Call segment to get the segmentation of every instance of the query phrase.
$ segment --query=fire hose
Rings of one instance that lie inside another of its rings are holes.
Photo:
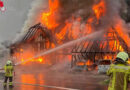
[[[16,66],[23,63],[31,60],[40,56],[47,55],[48,54],[56,51],[67,47],[77,43],[77,42],[81,42],[91,37],[92,36],[94,36],[96,34],[102,33],[102,31],[98,32],[96,32],[85,37],[83,37],[79,39],[71,41],[62,45],[58,46],[55,48],[49,50],[45,52],[41,52],[41,53],[31,58],[24,61],[19,62],[14,64],[14,66]],[[60,89],[67,90],[80,90],[78,89],[68,88],[62,87],[52,86],[44,85],[36,84],[32,84],[24,83],[14,82],[14,84],[28,85],[32,86],[36,86],[50,88]]]
[[[51,86],[46,85],[34,84],[22,83],[16,82],[13,84],[20,84],[25,85],[36,86],[49,88],[61,89],[64,90],[78,90],[80,89],[67,88],[63,87]]]
[[[35,86],[39,87],[52,88],[65,90],[81,90],[79,89],[67,88],[63,87],[51,86],[38,84],[34,84],[24,83],[16,82],[12,82],[15,84],[24,85]],[[3,81],[0,81],[0,83],[3,83]]]

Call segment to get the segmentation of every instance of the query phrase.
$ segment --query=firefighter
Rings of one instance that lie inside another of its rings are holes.
[[[12,61],[8,60],[5,66],[4,65],[5,74],[4,87],[8,86],[7,85],[7,82],[9,78],[9,87],[13,87],[13,82],[12,84],[13,78],[13,66]]]
[[[110,65],[110,67],[107,72],[108,77],[109,75],[110,80],[108,90],[127,90],[128,86],[127,88],[128,81],[130,81],[130,77],[129,79],[130,75],[130,65],[129,67],[127,62],[129,57],[127,53],[125,52],[119,52],[116,57],[115,62],[115,63]]]

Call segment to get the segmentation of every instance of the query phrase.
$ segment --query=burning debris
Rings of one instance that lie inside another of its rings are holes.
[[[29,29],[27,33],[22,37],[20,37],[21,39],[22,40],[18,41],[11,45],[11,52],[10,52],[12,56],[13,56],[17,57],[18,61],[20,58],[23,62],[25,59],[29,59],[27,58],[32,57],[36,54],[40,52],[50,48],[51,46],[51,41],[53,40],[50,40],[50,32],[49,34],[48,29],[42,26],[41,26],[40,22],[39,24],[37,24],[33,26],[30,28]],[[37,61],[42,62],[43,60],[42,58],[38,58]]]
[[[128,52],[128,47],[124,40],[123,40],[113,28],[110,28],[112,29],[104,33],[106,34],[102,35],[104,36],[98,37],[98,39],[92,39],[84,41],[81,43],[76,44],[74,48],[72,50],[72,61],[71,63],[72,67],[80,63],[81,65],[81,62],[85,62],[87,66],[88,65],[89,66],[90,65],[94,65],[92,64],[97,63],[98,60],[113,60],[117,54],[117,53],[121,51],[125,51]]]
[[[124,51],[129,52],[130,42],[127,25],[120,15],[120,11],[122,10],[122,5],[121,0],[68,0],[49,0],[48,2],[45,0],[38,0],[38,2],[44,3],[48,3],[48,7],[46,6],[40,5],[42,6],[36,6],[40,4],[33,5],[32,10],[30,10],[30,13],[28,19],[25,24],[23,31],[24,31],[28,32],[24,36],[20,42],[21,43],[15,43],[12,47],[18,48],[14,50],[17,52],[23,52],[24,47],[29,45],[30,49],[35,51],[34,55],[35,54],[41,52],[39,51],[44,51],[44,49],[54,48],[58,45],[61,45],[69,41],[71,41],[91,34],[97,31],[101,31],[105,32],[101,35],[96,35],[96,38],[84,41],[82,43],[78,43],[73,47],[72,54],[72,65],[76,65],[76,62],[84,60],[85,61],[87,65],[95,63],[96,60],[103,59],[112,59],[114,58],[116,53],[120,51]],[[40,24],[36,25],[32,27],[27,31],[26,27],[31,25],[34,23],[38,23],[36,22],[41,22],[43,26],[40,26]],[[39,59],[40,63],[43,60]],[[66,50],[66,51],[67,52],[71,50]],[[59,54],[55,54],[54,57],[55,55],[57,56]],[[35,13],[37,12],[35,11],[41,11],[39,12]],[[32,20],[34,17],[34,21]],[[33,51],[29,52],[32,53]],[[32,55],[29,56],[32,57]]]

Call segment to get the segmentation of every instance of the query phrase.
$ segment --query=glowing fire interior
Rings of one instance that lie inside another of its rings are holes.
[[[100,17],[105,16],[106,11],[106,7],[104,6],[106,6],[104,0],[101,0],[99,3],[94,5],[92,9],[93,9],[94,12],[98,21],[100,20]]]
[[[92,8],[94,15],[88,18],[84,27],[83,26],[84,31],[81,32],[80,30],[81,26],[80,27],[82,17],[77,17],[75,20],[72,15],[71,21],[67,21],[66,19],[65,26],[59,31],[61,32],[55,33],[55,35],[57,39],[58,44],[62,44],[64,39],[65,39],[67,35],[67,38],[70,38],[70,40],[79,38],[81,33],[81,37],[82,36],[89,34],[93,32],[93,28],[92,23],[95,22],[95,18],[98,25],[100,21],[100,18],[105,16],[107,12],[105,2],[105,0],[99,0],[101,1],[97,3],[92,6]],[[42,24],[43,24],[49,29],[55,30],[55,28],[59,26],[59,24],[56,19],[58,11],[59,11],[60,5],[59,0],[49,0],[49,6],[48,11],[42,13],[41,18]],[[117,22],[117,24],[113,26],[120,37],[122,37],[122,38],[126,43],[128,46],[128,40],[130,40],[128,36],[124,33],[123,32],[123,28],[120,22]],[[117,45],[119,50],[121,51],[125,51],[124,50],[122,46],[119,41],[120,40],[116,40],[114,41],[110,41],[109,44],[110,49],[114,46],[112,45]],[[33,57],[33,54],[30,52],[26,52],[28,53],[23,53],[23,57],[25,57],[25,59],[32,57]],[[45,64],[46,62],[45,63],[45,58],[41,57],[34,60],[30,60],[33,61],[39,61],[37,62],[41,63]],[[91,60],[88,60],[86,63],[86,65],[90,65],[92,64]],[[111,56],[107,55],[108,56],[104,56],[104,59],[111,59]],[[108,36],[111,37],[113,36],[110,34],[106,35],[103,36],[106,37]],[[108,31],[112,31],[113,28],[109,27]],[[80,62],[81,63],[77,63],[80,65],[84,65],[84,63]],[[116,51],[117,49],[117,48],[115,48],[111,50]],[[105,46],[100,46],[105,48],[106,46],[106,44],[103,45]],[[53,49],[55,46],[53,43],[52,45]],[[24,58],[21,58],[22,61],[24,61]],[[77,22],[76,24],[73,22]],[[22,48],[21,51],[22,52],[23,52]],[[115,37],[117,37],[116,34]],[[50,64],[49,61],[48,63]]]
[[[42,18],[41,16],[42,22],[42,23],[48,27],[50,29],[52,29],[58,26],[58,22],[57,24],[55,17],[56,19],[56,12],[58,12],[59,5],[59,1],[57,0],[49,0],[49,11],[47,12],[42,13]]]

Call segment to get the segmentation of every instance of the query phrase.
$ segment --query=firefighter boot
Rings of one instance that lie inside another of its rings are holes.
[[[13,83],[11,82],[9,82],[9,88],[13,88]]]
[[[7,83],[3,83],[3,87],[6,88],[7,88]]]

